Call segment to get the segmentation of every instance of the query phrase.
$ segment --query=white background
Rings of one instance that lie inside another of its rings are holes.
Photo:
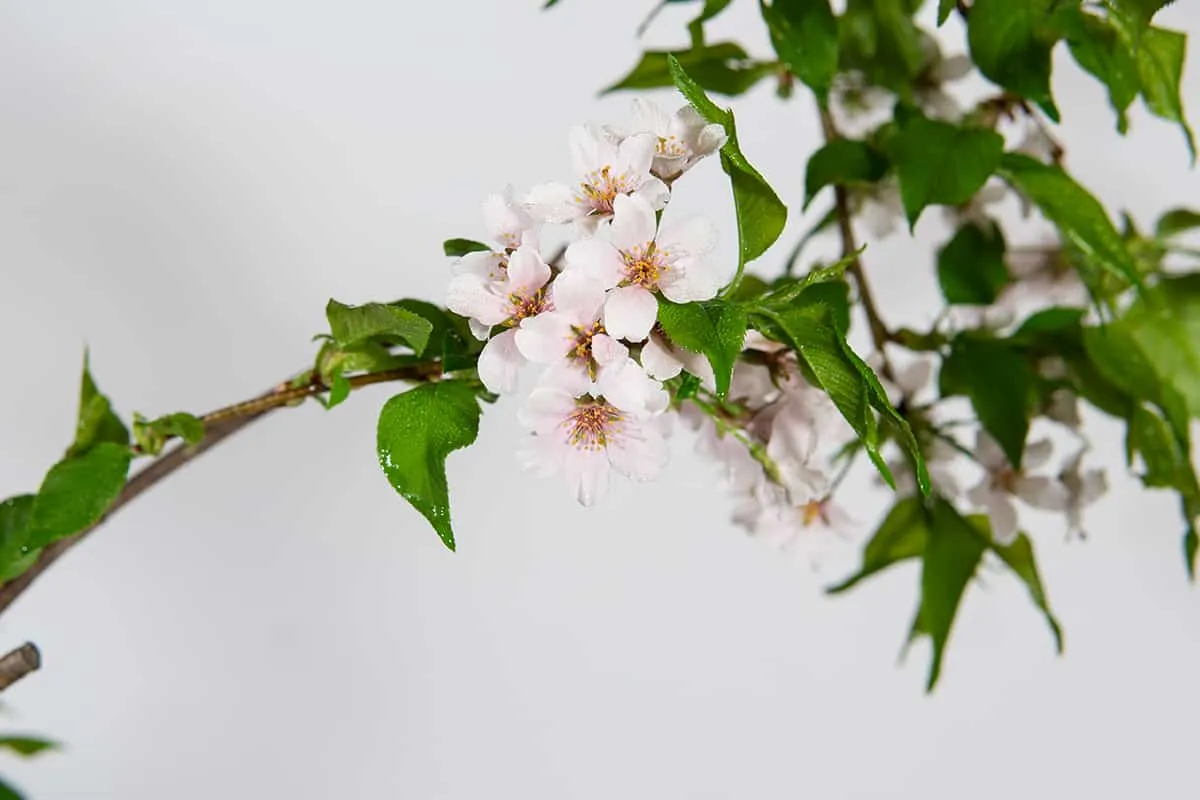
[[[937,694],[924,696],[925,644],[896,665],[916,599],[916,567],[895,570],[836,600],[820,594],[836,576],[781,557],[726,523],[731,505],[682,437],[670,473],[652,486],[621,485],[599,508],[579,509],[560,482],[529,479],[515,469],[515,400],[488,409],[476,448],[449,461],[459,553],[451,555],[379,475],[373,450],[375,415],[390,389],[379,386],[327,414],[314,404],[275,415],[170,479],[54,567],[0,622],[0,648],[36,640],[46,667],[6,694],[0,727],[62,738],[67,750],[25,765],[3,756],[0,770],[39,800],[54,798],[823,798],[1194,797],[1200,666],[1200,592],[1184,580],[1176,504],[1168,495],[1145,495],[1120,470],[1120,429],[1089,417],[1088,428],[1114,472],[1112,491],[1089,517],[1090,541],[1066,544],[1056,519],[1031,519],[1044,576],[1067,635],[1067,655],[1056,658],[1045,626],[1014,579],[991,572],[967,594]],[[266,0],[9,2],[0,9],[0,316],[4,377],[0,401],[0,496],[32,490],[70,438],[82,349],[89,345],[97,379],[123,412],[204,411],[257,393],[307,362],[328,296],[351,302],[411,296],[440,300],[448,271],[439,243],[450,236],[482,237],[479,203],[489,191],[567,177],[566,128],[581,120],[624,122],[629,96],[595,97],[637,58],[632,32],[651,0],[566,0],[544,15],[535,0],[464,3]],[[1102,88],[1078,72],[1060,47],[1055,77],[1071,166],[1111,209],[1128,208],[1144,226],[1169,205],[1200,204],[1200,187],[1176,128],[1135,110],[1131,137],[1117,138]],[[819,145],[809,98],[780,103],[766,83],[734,104],[745,151],[798,210],[805,157]],[[947,233],[939,213],[928,211],[914,243],[900,235],[868,250],[869,270],[891,321],[927,321],[935,305],[928,253]],[[721,222],[727,264],[735,237],[723,177],[711,163],[680,184],[677,203]],[[754,3],[740,2],[709,31],[768,52]],[[885,500],[863,477],[845,499],[866,533]],[[663,14],[648,42],[680,45],[690,6]],[[1200,33],[1198,7],[1176,2],[1158,23]],[[1200,114],[1200,70],[1191,62],[1185,84],[1193,116]],[[942,34],[957,52],[963,32],[955,21]],[[796,212],[784,242],[804,228]]]

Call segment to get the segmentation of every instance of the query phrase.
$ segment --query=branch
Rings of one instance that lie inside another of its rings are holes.
[[[39,649],[32,643],[28,642],[21,646],[0,657],[0,692],[5,690],[31,672],[38,670],[41,665]]]
[[[205,425],[205,437],[194,446],[179,445],[155,460],[129,480],[114,502],[95,523],[76,534],[56,541],[42,549],[35,563],[27,570],[0,587],[0,613],[4,612],[44,572],[56,561],[125,506],[174,472],[273,410],[327,391],[329,387],[314,377],[309,383],[298,387],[285,383],[259,397],[216,410],[201,418]],[[397,381],[422,382],[437,380],[442,374],[441,362],[422,362],[411,366],[354,376],[347,379],[352,389],[378,383]]]
[[[894,381],[894,375],[885,351],[885,344],[892,338],[880,315],[864,271],[861,260],[856,254],[858,250],[852,226],[848,194],[844,185],[834,184],[837,223],[842,243],[843,258],[851,258],[847,271],[853,276],[858,289],[859,298],[867,318],[873,342],[881,358],[881,372],[885,378]],[[820,108],[820,115],[825,142],[831,142],[840,138],[828,109]]]

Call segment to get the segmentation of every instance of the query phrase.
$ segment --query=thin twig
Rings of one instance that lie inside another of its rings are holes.
[[[41,660],[38,648],[32,642],[28,642],[0,657],[0,693],[30,673],[39,669],[41,665]]]

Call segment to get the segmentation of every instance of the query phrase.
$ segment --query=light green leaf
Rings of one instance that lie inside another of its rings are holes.
[[[676,59],[700,87],[716,93],[731,96],[743,94],[774,70],[771,64],[752,60],[741,46],[731,41],[691,49],[674,51],[647,51],[630,73],[616,83],[603,90],[602,94],[623,90],[633,90],[666,87],[676,85],[670,65],[671,59]]]
[[[35,498],[35,495],[20,495],[0,502],[0,582],[7,581],[25,571],[37,557],[39,550],[28,548],[29,521]]]
[[[177,412],[148,421],[138,414],[134,415],[133,431],[135,440],[142,451],[150,455],[156,455],[161,451],[167,440],[173,437],[180,437],[189,445],[195,445],[205,437],[205,427],[203,421],[191,414],[183,412]]]
[[[944,24],[956,7],[956,0],[939,0],[937,16],[937,23],[938,27]]]
[[[1140,476],[1144,486],[1154,488],[1174,488],[1184,497],[1200,499],[1200,487],[1188,456],[1174,436],[1168,422],[1160,415],[1145,405],[1139,404],[1134,409],[1127,426],[1128,451],[1140,453],[1145,467],[1145,473]]]
[[[724,397],[728,390],[734,365],[742,350],[748,322],[746,312],[740,305],[720,300],[681,304],[660,299],[658,319],[669,339],[675,344],[693,352],[704,354],[714,369],[717,397]]]
[[[349,382],[342,373],[338,373],[332,376],[326,404],[326,410],[331,409],[345,401],[349,396],[351,392],[351,386]]]
[[[737,272],[729,291],[735,291],[746,264],[762,255],[779,237],[787,220],[787,208],[759,172],[749,163],[739,147],[733,113],[719,107],[708,98],[700,87],[688,74],[680,61],[671,56],[669,62],[671,74],[678,89],[693,107],[709,122],[724,125],[728,139],[721,149],[722,167],[731,180],[737,222],[739,246],[739,263]]]
[[[27,547],[39,548],[59,539],[78,533],[98,521],[117,497],[124,485],[132,455],[129,446],[108,442],[97,444],[80,456],[65,459],[52,467],[43,480],[30,514]]]
[[[1040,609],[1050,628],[1055,641],[1056,649],[1060,655],[1063,651],[1063,636],[1061,626],[1050,608],[1046,594],[1036,564],[1031,541],[1026,534],[1020,533],[1015,541],[1007,546],[1001,546],[993,542],[990,531],[990,524],[986,516],[970,516],[969,521],[978,528],[987,541],[991,543],[991,548],[1001,559],[1025,584],[1035,605]]]
[[[1019,469],[1029,428],[1030,400],[1035,381],[1035,374],[1028,360],[1019,352],[1004,341],[963,334],[955,338],[950,355],[943,364],[943,377],[956,387],[961,387],[971,401],[982,427],[999,445],[1012,465]]]
[[[472,252],[480,252],[492,250],[489,246],[483,243],[473,240],[462,238],[452,238],[444,241],[443,247],[444,254],[448,257],[460,257]]]
[[[432,329],[432,324],[421,316],[395,304],[370,303],[360,306],[349,306],[331,299],[327,305],[326,312],[334,340],[340,347],[350,347],[371,339],[398,340],[408,345],[417,355],[421,355],[427,345]]]
[[[929,204],[961,205],[970,200],[982,187],[998,166],[1003,148],[1003,138],[994,131],[980,128],[962,127],[917,116],[908,121],[889,143],[890,156],[900,184],[901,195],[910,227],[914,226],[923,209]]]
[[[1117,14],[1135,26],[1143,28],[1149,25],[1153,16],[1162,8],[1174,0],[1105,0],[1113,13]]]
[[[938,253],[937,266],[939,283],[946,302],[950,304],[991,305],[1009,281],[1005,258],[1006,245],[1002,231],[996,223],[989,220],[986,228],[969,222],[958,229],[956,234]]]
[[[1103,327],[1085,327],[1082,331],[1082,341],[1087,359],[1099,376],[1130,398],[1146,399],[1161,409],[1171,426],[1177,441],[1184,443],[1189,440],[1188,421],[1189,415],[1187,401],[1182,393],[1170,381],[1172,377],[1160,372],[1128,329],[1123,324],[1111,323]],[[1109,413],[1116,413],[1122,410],[1127,414],[1132,412],[1132,405],[1127,401],[1123,406],[1117,402]]]
[[[1178,235],[1200,227],[1200,211],[1184,208],[1177,208],[1166,211],[1158,220],[1155,227],[1155,237],[1161,240],[1170,239]]]
[[[35,737],[21,736],[0,736],[0,749],[6,749],[21,757],[31,757],[46,751],[58,749],[61,745],[56,742]]]
[[[836,19],[827,0],[773,0],[769,6],[764,0],[760,0],[760,10],[768,28],[775,51],[795,76],[812,89],[819,102],[824,106],[838,63],[838,32]]]
[[[1108,19],[1073,9],[1061,18],[1066,22],[1067,40],[1072,54],[1078,64],[1107,87],[1110,103],[1117,114],[1119,131],[1124,135],[1128,127],[1126,112],[1141,90],[1138,67],[1131,44]]]
[[[1153,366],[1154,373],[1177,390],[1185,399],[1190,417],[1200,417],[1200,272],[1163,279],[1156,287],[1143,293],[1116,324],[1129,334]],[[1137,396],[1150,396],[1133,392]]]
[[[897,563],[921,557],[926,548],[929,536],[927,520],[921,500],[917,497],[907,497],[896,502],[863,549],[862,564],[856,573],[844,581],[827,589],[827,593],[834,594],[846,591],[865,579]]]
[[[889,164],[886,155],[865,142],[840,138],[825,145],[810,157],[806,168],[804,209],[806,209],[819,191],[826,186],[860,183],[873,183],[881,179],[888,170]]]
[[[1001,160],[1001,175],[1037,205],[1045,216],[1060,229],[1061,233],[1089,264],[1140,286],[1142,280],[1124,242],[1101,205],[1090,193],[1059,168],[1047,165],[1022,154],[1006,153]]]
[[[1183,68],[1186,55],[1186,35],[1177,31],[1151,27],[1142,32],[1136,48],[1137,71],[1140,77],[1143,99],[1148,109],[1157,116],[1179,124],[1184,134],[1193,163],[1196,158],[1196,147],[1193,133],[1187,121],[1181,97],[1181,88]]]
[[[974,0],[969,14],[968,35],[971,56],[982,73],[996,84],[1036,103],[1057,123],[1059,116],[1051,91],[1051,51],[1056,40],[1056,30],[1051,14],[1057,0]]]
[[[68,457],[80,455],[97,443],[105,442],[129,444],[129,431],[117,415],[112,411],[109,399],[98,391],[90,372],[88,355],[85,351],[84,365],[81,381],[80,398],[75,439],[67,453]]]
[[[426,518],[449,549],[456,549],[451,523],[445,461],[450,452],[469,446],[475,441],[478,431],[480,408],[473,390],[465,384],[452,381],[444,381],[419,386],[390,398],[381,411],[377,431],[377,450],[380,465],[392,486],[418,511]]]

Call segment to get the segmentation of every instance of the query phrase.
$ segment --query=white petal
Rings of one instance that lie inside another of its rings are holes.
[[[617,288],[610,292],[604,305],[604,326],[609,335],[633,341],[641,341],[647,337],[656,319],[658,307],[657,301],[653,295],[643,287],[635,285]]]
[[[636,97],[633,101],[633,125],[635,133],[653,133],[656,137],[668,135],[671,125],[671,119],[661,107],[649,100]]]
[[[596,382],[596,389],[611,405],[636,418],[642,418],[656,414],[664,410],[669,403],[669,397],[658,382],[649,377],[637,363],[627,358],[624,363],[612,365],[601,369]]]
[[[517,416],[520,424],[540,435],[548,435],[565,422],[575,409],[575,400],[571,394],[555,386],[540,385],[532,391],[524,404],[518,409]]]
[[[693,149],[696,156],[703,156],[718,151],[726,142],[728,137],[723,126],[715,123],[706,125],[702,128],[697,136]]]
[[[520,370],[527,362],[515,344],[515,330],[509,330],[489,340],[479,355],[477,366],[479,377],[489,391],[499,394],[511,393],[515,391]]]
[[[1053,445],[1050,439],[1041,439],[1026,445],[1022,458],[1022,470],[1035,470],[1044,465],[1050,460],[1053,450]]]
[[[993,493],[986,507],[991,525],[992,539],[1001,546],[1007,546],[1016,541],[1018,530],[1018,521],[1016,509],[1004,494]]]
[[[965,495],[966,499],[975,507],[987,507],[997,493],[992,487],[989,478],[985,477],[981,482],[968,489]]]
[[[589,450],[572,447],[564,462],[564,468],[568,481],[574,488],[576,499],[581,505],[588,506],[593,505],[607,490],[610,468],[609,460],[603,450]]]
[[[449,309],[460,316],[476,319],[487,325],[496,325],[508,319],[511,314],[510,305],[506,299],[495,294],[491,289],[492,284],[471,273],[453,277],[448,285],[446,304]]]
[[[514,335],[516,345],[525,358],[533,362],[547,364],[563,359],[572,348],[574,343],[574,336],[571,319],[567,315],[557,312],[548,312],[524,319]]]
[[[483,213],[486,228],[490,236],[507,248],[519,246],[525,236],[534,225],[526,210],[514,199],[511,187],[507,187],[503,194],[494,194],[488,197],[484,204]]]
[[[592,337],[591,348],[592,357],[600,367],[625,362],[628,358],[628,348],[623,344],[607,334],[597,334]]]
[[[660,475],[669,458],[669,450],[663,438],[652,426],[639,424],[634,422],[617,422],[617,428],[608,439],[607,450],[608,459],[617,472],[633,480],[642,481],[652,480]]]
[[[673,378],[681,372],[683,365],[659,340],[657,336],[651,336],[643,347],[641,354],[641,363],[643,367],[650,376],[658,380],[663,381]]]
[[[614,212],[611,229],[612,245],[620,251],[629,252],[639,249],[644,251],[655,238],[657,223],[655,212],[642,197],[619,195],[613,201]]]
[[[551,223],[566,223],[578,218],[583,212],[575,201],[575,194],[571,188],[561,183],[546,183],[531,188],[521,200],[530,215],[539,220]]]
[[[455,265],[454,271],[456,275],[472,274],[484,280],[493,282],[504,280],[507,275],[502,267],[503,257],[501,253],[490,251],[475,251],[462,256]]]
[[[651,133],[645,133],[628,137],[621,142],[617,150],[616,162],[613,166],[613,170],[618,176],[627,175],[637,180],[649,175],[651,165],[657,146],[657,137]]]
[[[597,238],[585,238],[572,243],[564,253],[565,273],[581,272],[600,282],[602,290],[616,286],[623,277],[625,270],[624,260],[613,244]]]
[[[1048,511],[1062,511],[1067,507],[1069,499],[1068,493],[1065,486],[1056,480],[1045,476],[1023,476],[1017,478],[1014,485],[1014,494],[1029,505],[1035,508]]]
[[[560,359],[549,366],[541,375],[539,381],[539,386],[548,386],[567,393],[573,398],[578,398],[588,394],[595,395],[599,394],[586,368],[576,362],[564,359]]]
[[[656,177],[649,177],[641,183],[632,195],[641,198],[656,211],[665,207],[670,198],[670,189],[663,181]]]
[[[936,79],[941,82],[958,80],[969,75],[973,68],[973,64],[970,58],[963,54],[958,54],[942,59],[935,69]]]
[[[541,289],[550,279],[551,271],[534,248],[526,246],[521,246],[509,258],[507,288],[510,293],[522,296],[529,296]]]
[[[613,166],[617,151],[613,146],[611,138],[597,127],[588,125],[577,125],[570,130],[569,139],[572,167],[575,174],[581,177],[607,166]]]
[[[605,286],[597,279],[581,272],[565,271],[556,278],[551,289],[552,304],[556,313],[562,314],[576,326],[587,327],[600,318],[601,310],[605,302]]]
[[[986,432],[981,429],[976,432],[975,446],[973,452],[976,459],[985,470],[994,471],[1008,466],[1008,460],[999,446]]]
[[[674,262],[659,279],[659,288],[667,298],[676,303],[681,303],[708,300],[715,297],[720,287],[720,282],[709,265],[698,259],[686,258]]]
[[[669,261],[677,257],[691,256],[697,258],[707,255],[715,249],[718,239],[717,227],[708,219],[703,217],[690,217],[664,226],[657,240],[657,251]]]

